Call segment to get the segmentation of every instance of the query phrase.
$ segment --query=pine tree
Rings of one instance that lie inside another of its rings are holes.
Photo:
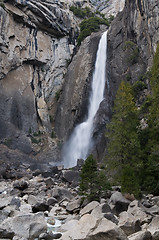
[[[127,178],[125,173],[126,169],[131,169],[134,173],[137,178],[138,167],[140,156],[140,144],[138,136],[138,130],[140,123],[138,117],[138,112],[133,95],[132,89],[130,84],[122,81],[117,92],[116,97],[114,104],[112,120],[108,126],[108,131],[107,135],[109,140],[108,149],[108,160],[109,158],[108,164],[111,168],[115,169],[115,175],[118,180],[124,184],[129,184],[129,193],[133,193],[136,194],[136,190],[134,193],[134,188],[132,188],[129,182],[129,178]],[[128,189],[125,185],[124,189],[128,191]],[[138,183],[135,184],[139,187]],[[124,183],[123,181],[124,178]]]
[[[97,163],[92,154],[85,160],[85,162],[81,170],[81,174],[80,175],[81,179],[80,184],[79,193],[84,196],[90,201],[95,200],[99,201],[102,192],[107,190],[110,189],[110,185],[107,179],[106,174],[103,170],[101,171],[99,171],[97,167]]]
[[[151,98],[151,105],[148,112],[147,119],[148,126],[147,130],[148,136],[146,143],[144,147],[145,155],[144,163],[143,176],[143,189],[150,193],[152,193],[158,195],[159,193],[159,43],[157,49],[157,50],[155,55],[151,72],[150,84],[152,93]]]

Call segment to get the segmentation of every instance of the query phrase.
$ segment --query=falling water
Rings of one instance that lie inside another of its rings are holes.
[[[97,53],[95,66],[95,70],[93,76],[92,87],[90,96],[89,101],[88,117],[86,121],[76,126],[68,142],[65,144],[63,154],[63,159],[65,167],[71,167],[76,165],[77,159],[84,159],[86,158],[90,148],[91,148],[92,142],[91,137],[92,139],[93,125],[93,120],[95,116],[100,104],[104,97],[105,81],[106,76],[105,72],[106,64],[106,60],[107,54],[106,56],[107,46],[107,32],[104,32],[100,40]]]

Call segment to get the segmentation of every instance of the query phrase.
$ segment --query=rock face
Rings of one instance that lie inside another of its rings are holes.
[[[5,1],[0,7],[0,96],[0,139],[6,139],[8,147],[8,140],[15,142],[13,149],[17,148],[21,151],[26,153],[31,153],[30,139],[25,135],[33,133],[40,131],[51,133],[53,126],[54,116],[56,111],[57,95],[61,90],[68,64],[72,56],[76,43],[76,36],[78,32],[78,24],[77,20],[69,9],[69,2],[49,1],[45,2],[41,1],[24,1],[17,0],[13,1]],[[30,146],[29,152],[25,146]]]
[[[71,14],[62,9],[62,5],[51,1],[44,4],[43,2],[27,1],[13,1],[13,3],[7,2],[4,9],[0,7],[1,23],[1,36],[0,40],[1,52],[1,67],[0,71],[1,85],[1,90],[0,94],[1,98],[1,105],[0,110],[2,118],[1,119],[1,135],[5,136],[9,135],[2,130],[7,128],[10,132],[16,129],[28,132],[30,128],[33,132],[38,130],[38,120],[45,129],[49,130],[51,126],[49,116],[49,111],[53,111],[53,107],[51,105],[55,100],[55,95],[62,85],[63,81],[63,76],[66,71],[67,63],[70,59],[75,42],[74,41],[75,32],[72,31],[72,27],[75,22]]]
[[[90,85],[94,63],[95,63],[96,53],[98,45],[101,36],[101,32],[90,36],[85,39],[80,48],[78,52],[74,57],[68,69],[66,76],[62,94],[59,105],[57,111],[55,122],[55,128],[57,133],[60,138],[66,139],[73,128],[76,124],[81,122],[87,113],[88,97],[89,97]]]
[[[108,17],[111,15],[116,16],[118,12],[122,11],[124,7],[125,3],[125,0],[112,0],[106,1],[108,0],[103,0],[101,4],[101,1],[99,0],[90,0],[92,4],[96,6],[96,8],[100,11],[102,11],[102,13],[106,14],[107,18]]]
[[[153,57],[156,49],[159,38],[159,25],[158,16],[159,6],[157,1],[145,0],[131,1],[133,0],[127,0],[123,11],[119,13],[112,23],[109,29],[108,34],[108,50],[107,55],[108,61],[107,66],[107,70],[109,86],[110,87],[106,86],[105,96],[105,100],[101,105],[96,117],[94,134],[94,138],[96,143],[93,151],[95,155],[98,160],[102,159],[102,157],[106,155],[106,140],[103,134],[105,127],[111,116],[111,111],[114,99],[119,85],[122,80],[126,80],[133,83],[140,79],[141,76],[143,76],[152,64]]]
[[[50,159],[47,161],[55,161],[60,155],[56,149],[61,147],[61,143],[67,139],[71,132],[74,126],[84,120],[87,114],[87,106],[90,87],[98,43],[102,32],[93,34],[84,41],[76,54],[76,40],[79,30],[79,25],[80,19],[76,18],[69,9],[70,5],[95,7],[101,11],[115,14],[119,10],[124,6],[124,1],[115,0],[111,1],[101,1],[93,0],[91,1],[49,0],[45,2],[41,0],[36,1],[32,0],[27,1],[17,0],[12,1],[6,0],[0,7],[0,118],[0,142],[11,148],[8,152],[7,156],[3,153],[2,161],[16,155],[15,149],[26,154],[31,154],[39,159]],[[113,22],[109,30],[108,39],[108,60],[107,69],[109,84],[106,84],[105,93],[105,97],[95,118],[93,135],[95,144],[92,152],[99,161],[105,154],[106,141],[104,134],[105,127],[111,116],[111,110],[113,101],[119,84],[122,79],[126,79],[135,82],[151,65],[157,42],[159,38],[158,27],[158,5],[157,0],[152,1],[140,0],[137,1],[127,0],[123,12],[119,13]],[[42,137],[35,139],[30,134],[38,133],[39,131],[47,133],[49,137],[51,132],[54,139],[48,138],[41,142]],[[19,159],[26,158],[18,153]],[[112,8],[117,7],[118,10],[108,11]],[[0,151],[5,153],[5,146]],[[38,146],[33,146],[38,142]],[[42,148],[45,145],[47,149]]]

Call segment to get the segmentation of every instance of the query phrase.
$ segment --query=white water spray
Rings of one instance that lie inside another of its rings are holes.
[[[93,76],[91,95],[90,94],[89,102],[88,117],[86,121],[76,126],[68,142],[65,144],[64,149],[63,160],[65,167],[71,167],[76,165],[77,159],[84,159],[86,158],[90,148],[92,146],[92,142],[91,137],[92,139],[93,125],[93,120],[95,116],[100,104],[104,97],[105,82],[106,76],[105,70],[106,66],[106,62],[107,54],[106,55],[107,47],[107,32],[105,32],[102,36],[99,43],[96,59],[95,66],[95,70]]]

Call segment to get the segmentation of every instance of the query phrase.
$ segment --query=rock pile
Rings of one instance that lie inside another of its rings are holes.
[[[145,196],[139,201],[133,198],[130,200],[117,191],[110,191],[107,198],[102,198],[100,202],[94,201],[89,203],[84,201],[84,203],[78,195],[78,188],[77,184],[79,180],[79,174],[76,169],[76,174],[71,173],[72,170],[58,170],[56,167],[56,174],[49,177],[44,177],[39,170],[39,173],[27,169],[23,177],[19,179],[1,179],[0,186],[0,239],[11,239],[15,240],[38,239],[85,240],[140,240],[155,240],[159,239],[159,196],[155,197],[151,195]],[[73,183],[77,183],[75,187]]]

